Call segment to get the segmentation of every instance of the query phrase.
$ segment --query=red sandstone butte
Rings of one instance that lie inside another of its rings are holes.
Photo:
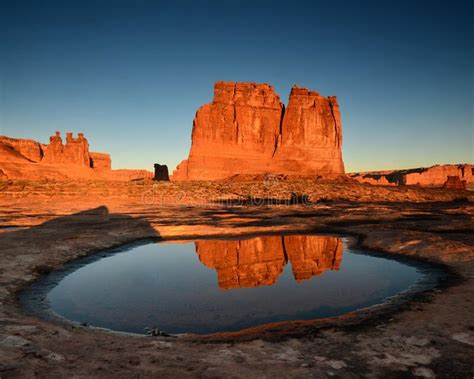
[[[426,168],[420,168],[401,170],[393,170],[355,173],[347,174],[353,179],[362,183],[378,185],[389,185],[393,186],[402,185],[411,185],[439,187],[444,186],[445,188],[462,189],[474,185],[474,165],[466,164],[460,164],[456,165],[437,165]]]
[[[216,180],[225,179],[236,175],[281,174],[300,176],[322,176],[331,177],[344,175],[344,168],[341,151],[342,141],[342,132],[339,109],[336,97],[324,97],[313,91],[295,86],[291,90],[287,110],[280,100],[279,96],[271,85],[265,84],[226,82],[215,82],[213,101],[202,106],[197,112],[193,123],[192,144],[188,159],[180,163],[172,175],[172,180]]]
[[[223,289],[255,287],[275,284],[289,260],[290,261],[294,278],[298,282],[309,279],[314,276],[322,274],[325,270],[338,270],[342,261],[343,249],[342,241],[336,237],[316,236],[266,236],[242,240],[203,240],[195,242],[196,252],[200,260],[204,265],[217,271],[219,287]]]
[[[9,138],[5,136],[0,136],[0,178],[7,179],[36,180],[100,180],[123,181],[152,178],[153,174],[145,170],[112,170],[110,154],[89,152],[89,143],[81,132],[75,138],[72,133],[67,133],[65,145],[58,131],[56,134],[50,137],[50,144],[44,144],[31,140]]]

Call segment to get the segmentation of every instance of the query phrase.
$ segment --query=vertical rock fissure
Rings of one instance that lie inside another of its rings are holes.
[[[274,157],[278,148],[279,142],[282,142],[282,129],[283,121],[285,113],[285,106],[286,105],[282,104],[281,114],[279,122],[279,133],[276,137],[275,139],[274,150],[272,154],[272,158]]]
[[[237,116],[236,114],[237,112],[235,104],[234,103],[233,112],[233,124],[235,128],[235,140],[237,144],[239,140],[239,125],[237,120]]]
[[[340,147],[340,141],[338,127],[337,121],[334,112],[333,106],[332,99],[329,99],[329,106],[331,111],[331,115],[333,119],[334,123],[335,131],[335,140],[337,144],[337,147]]]

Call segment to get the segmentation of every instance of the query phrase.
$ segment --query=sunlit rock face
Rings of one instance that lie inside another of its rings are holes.
[[[288,261],[292,264],[292,270],[295,280],[299,282],[320,274],[327,270],[338,270],[342,260],[343,248],[341,240],[335,237],[311,236],[267,236],[243,240],[202,240],[196,242],[196,252],[201,262],[208,267],[217,270],[219,287],[224,289],[254,287],[275,284]]]
[[[5,179],[36,180],[98,180],[125,181],[141,179],[151,179],[153,174],[146,170],[111,170],[111,155],[104,153],[90,152],[88,141],[81,132],[75,138],[72,133],[67,133],[65,144],[59,132],[50,137],[50,144],[44,144],[28,139],[17,139],[4,136],[0,136],[0,178]]]
[[[92,152],[90,153],[91,161],[91,165],[93,169],[101,171],[110,171],[111,169],[111,158],[109,154],[103,153]]]
[[[66,144],[64,144],[58,131],[55,135],[50,137],[50,143],[45,146],[44,155],[41,163],[56,164],[74,164],[89,167],[90,165],[91,159],[89,151],[89,145],[87,140],[82,133],[79,133],[77,138],[73,137],[72,133],[67,133]]]
[[[39,162],[43,158],[43,154],[40,142],[28,139],[19,139],[11,138],[4,136],[0,136],[0,161],[21,162],[21,161],[28,162]]]
[[[344,173],[341,151],[342,135],[339,108],[335,97],[322,97],[317,93],[304,88],[293,87],[286,110],[274,88],[267,84],[224,82],[216,82],[214,89],[214,98],[212,102],[201,107],[197,112],[193,123],[192,142],[189,158],[181,163],[173,173],[172,180],[216,180],[228,178],[237,175],[262,174],[266,173],[311,176],[337,176]]]
[[[392,185],[390,186],[403,185],[434,186],[461,189],[467,186],[474,184],[474,165],[466,164],[460,164],[456,165],[437,165],[426,168],[420,168],[401,170],[394,170],[367,172],[351,173],[349,176],[359,182],[364,183],[378,185]]]
[[[328,176],[345,173],[342,157],[342,130],[340,114],[337,98],[333,96],[325,97],[314,91],[294,86],[291,91],[287,108],[284,113],[279,144],[275,156],[277,171],[290,174],[302,174]]]

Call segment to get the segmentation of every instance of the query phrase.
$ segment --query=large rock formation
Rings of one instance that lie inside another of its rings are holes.
[[[82,133],[79,133],[77,138],[73,137],[72,133],[67,133],[65,146],[58,131],[54,136],[50,136],[50,144],[45,146],[43,159],[41,161],[42,163],[57,164],[72,164],[90,167],[91,165],[91,159],[89,151],[89,145],[87,140]]]
[[[201,262],[208,267],[217,270],[219,288],[225,289],[251,287],[274,284],[282,272],[287,262],[291,262],[293,275],[296,281],[306,280],[327,270],[338,270],[342,259],[343,250],[342,241],[336,237],[316,236],[267,236],[241,240],[202,240],[196,242],[196,252]]]
[[[327,174],[344,174],[344,167],[342,157],[342,131],[339,108],[336,96],[324,97],[314,91],[294,86],[291,91],[288,105],[283,117],[280,139],[274,156],[278,161],[277,166],[282,168],[285,173],[329,176]]]
[[[43,152],[40,143],[29,139],[17,139],[11,138],[4,136],[0,136],[0,161],[9,160],[22,160],[34,162],[38,162],[42,160],[43,156]],[[18,159],[11,158],[15,155]]]
[[[17,139],[0,136],[0,178],[5,179],[48,180],[106,180],[123,181],[152,178],[153,174],[145,170],[112,170],[110,155],[102,153],[90,152],[88,141],[81,132],[75,138],[72,133],[67,133],[66,144],[63,143],[60,133],[56,132],[54,136],[50,136],[50,143],[44,145],[32,140]]]
[[[322,97],[316,92],[297,87],[292,87],[287,111],[272,86],[265,84],[225,82],[216,82],[214,89],[214,98],[212,102],[201,107],[197,112],[193,124],[191,152],[188,159],[180,163],[172,175],[172,180],[215,180],[224,179],[235,175],[262,174],[268,173],[293,175],[334,177],[345,173],[341,153],[342,135],[339,108],[335,97]]]
[[[474,165],[466,164],[461,164],[457,165],[437,165],[426,168],[421,168],[402,170],[379,171],[354,173],[348,174],[351,178],[359,182],[368,184],[397,186],[404,185],[433,186],[451,188],[456,188],[460,189],[474,185]],[[460,182],[454,186],[455,182]]]

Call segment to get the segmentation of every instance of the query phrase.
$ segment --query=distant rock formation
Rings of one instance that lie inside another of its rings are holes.
[[[154,164],[155,174],[153,180],[158,181],[169,181],[169,178],[168,169],[167,165]]]
[[[299,282],[320,274],[327,270],[338,270],[342,259],[343,249],[342,242],[339,238],[322,236],[266,236],[242,240],[203,240],[195,242],[196,252],[201,262],[208,267],[217,270],[219,288],[225,289],[251,287],[255,287],[274,284],[282,272],[287,262],[291,262],[294,279]]]
[[[91,167],[96,170],[103,171],[108,171],[112,169],[111,166],[111,158],[109,154],[103,153],[91,152],[90,155],[91,163]]]
[[[64,146],[59,132],[57,131],[55,135],[50,137],[50,144],[45,146],[43,159],[41,161],[42,163],[57,164],[73,164],[91,167],[91,159],[89,151],[89,145],[87,140],[82,133],[79,133],[77,138],[73,137],[72,133],[67,133],[66,142]]]
[[[42,160],[43,156],[43,151],[40,143],[36,141],[29,139],[17,139],[11,138],[4,136],[0,136],[0,161],[23,161],[38,162]]]
[[[324,97],[313,91],[295,86],[292,88],[287,110],[281,102],[279,96],[271,85],[265,84],[224,82],[215,82],[213,101],[202,106],[197,112],[193,124],[191,152],[188,159],[180,163],[172,176],[172,180],[217,180],[224,179],[237,175],[260,174],[283,174],[299,176],[317,176],[332,177],[344,175],[344,168],[341,151],[342,143],[342,132],[339,109],[336,97]]]
[[[362,183],[378,185],[387,185],[394,186],[407,185],[432,186],[461,189],[474,184],[474,165],[466,164],[459,164],[457,165],[437,165],[426,168],[421,168],[402,170],[394,170],[354,173],[348,174],[350,178]]]
[[[75,139],[72,133],[67,133],[65,145],[63,142],[60,133],[56,132],[50,139],[50,144],[44,144],[31,140],[9,138],[5,136],[0,136],[0,177],[4,179],[47,180],[103,180],[124,181],[150,178],[154,175],[150,172],[145,170],[112,170],[110,154],[90,152],[88,141],[81,132]]]

